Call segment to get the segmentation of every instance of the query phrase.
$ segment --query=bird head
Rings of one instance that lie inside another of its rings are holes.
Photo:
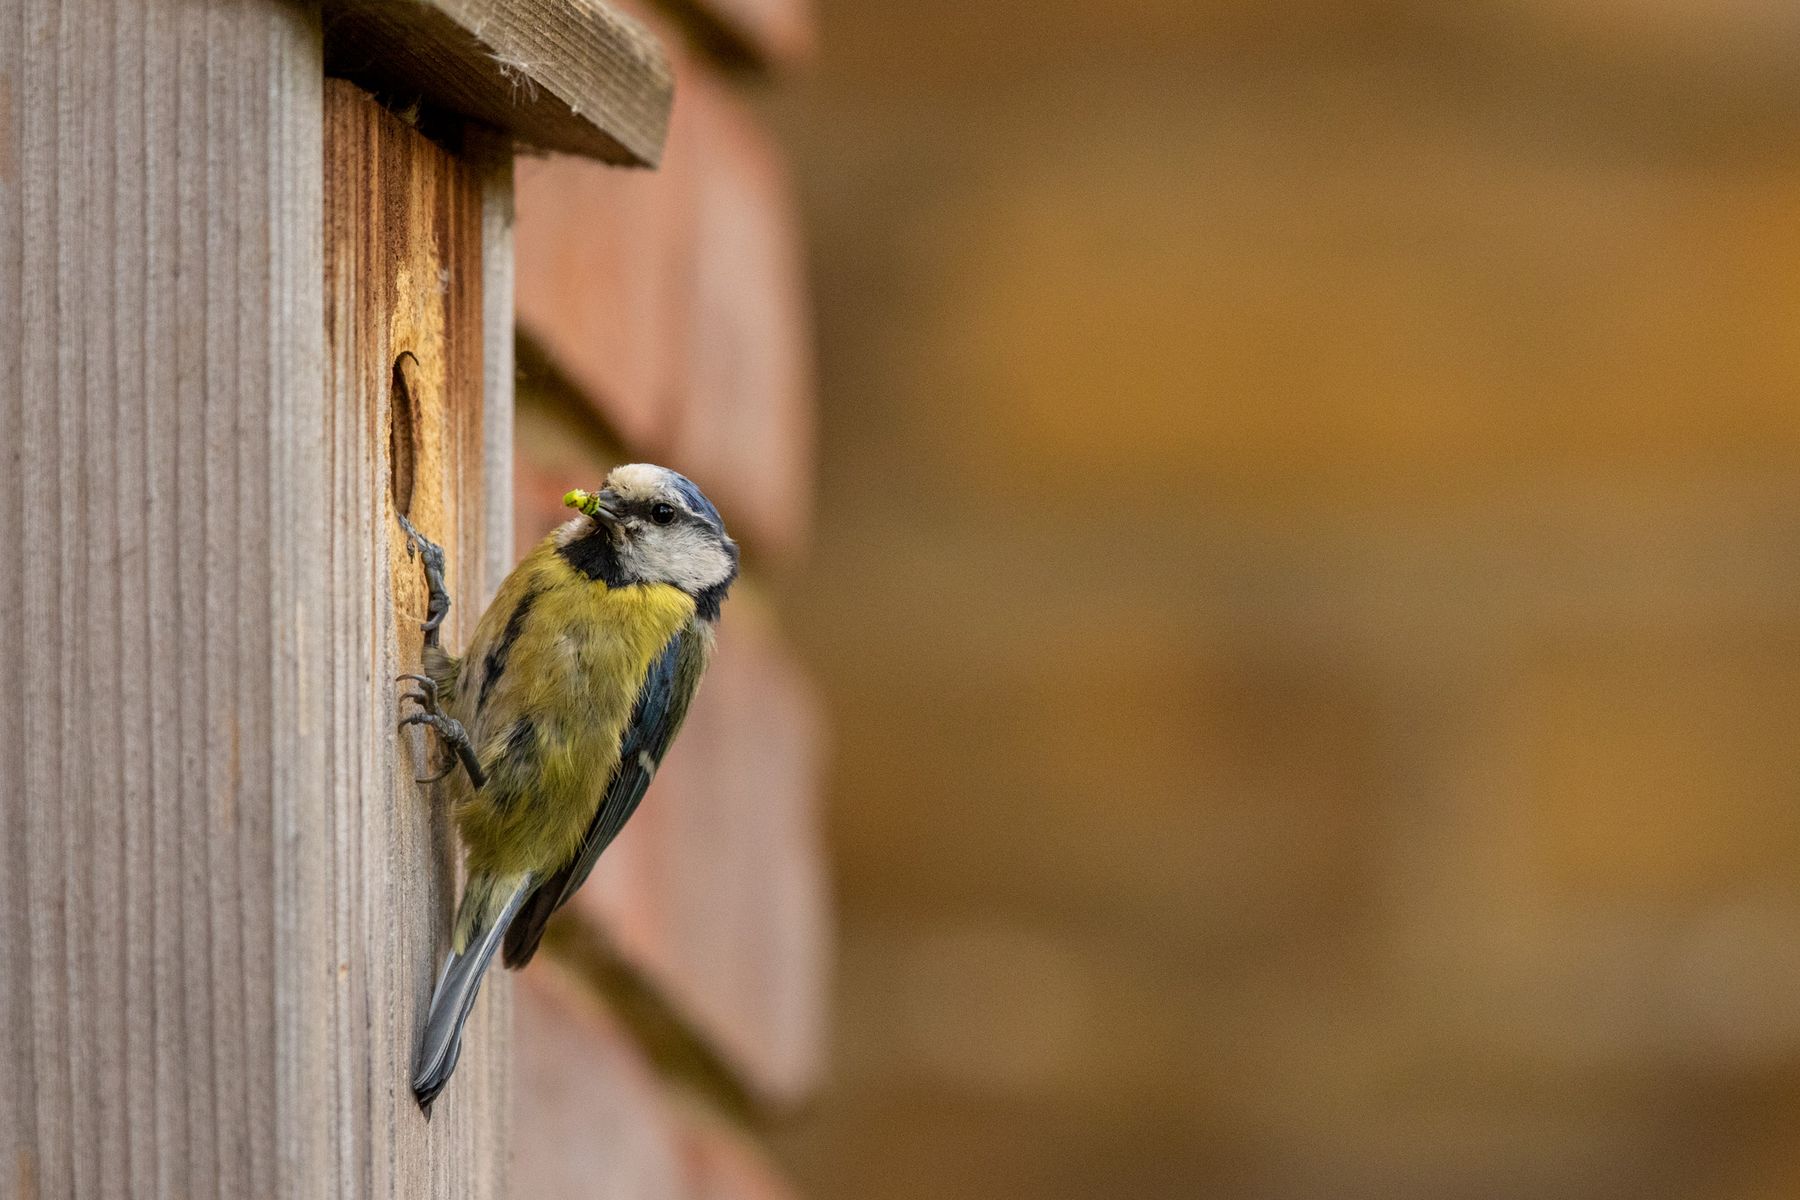
[[[677,472],[652,464],[630,464],[613,469],[599,492],[570,491],[563,502],[583,514],[558,534],[563,546],[598,538],[608,552],[613,583],[660,583],[674,586],[697,597],[720,597],[738,573],[739,549],[725,531],[720,513],[693,482]]]

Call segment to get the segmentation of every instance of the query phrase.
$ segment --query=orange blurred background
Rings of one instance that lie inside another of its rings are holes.
[[[831,833],[842,919],[833,1076],[823,1099],[780,1133],[784,1157],[821,1200],[1110,1197],[1782,1197],[1800,1194],[1800,707],[1800,9],[1788,0],[1134,0],[1044,0],[1028,5],[821,0],[822,54],[806,79],[767,101],[802,176],[816,289],[824,408],[818,549],[782,598],[834,713]]]

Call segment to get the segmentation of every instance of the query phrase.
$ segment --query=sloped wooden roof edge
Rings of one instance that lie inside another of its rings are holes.
[[[673,100],[673,70],[659,41],[638,22],[599,0],[324,0],[326,68],[404,105],[416,100],[503,129],[530,146],[594,157],[618,164],[652,166],[660,159]]]

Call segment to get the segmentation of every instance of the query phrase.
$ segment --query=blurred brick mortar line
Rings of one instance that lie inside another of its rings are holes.
[[[767,72],[803,58],[812,38],[805,8],[785,0],[715,0],[631,10],[659,33],[677,65],[677,104],[663,165],[657,172],[621,171],[561,157],[520,157],[516,198],[518,362],[515,469],[518,545],[530,545],[566,517],[558,498],[629,458],[664,462],[702,481],[745,548],[745,576],[727,605],[718,656],[683,733],[643,805],[553,932],[520,988],[515,1154],[519,1195],[739,1198],[792,1195],[754,1138],[766,1123],[807,1100],[820,1076],[830,920],[818,816],[823,727],[811,685],[786,643],[757,583],[805,548],[811,491],[813,402],[809,323],[794,206],[781,157],[727,77],[747,64]]]
[[[515,1085],[520,1111],[515,1125],[512,1184],[514,1196],[630,1200],[792,1200],[794,1193],[755,1141],[670,1089],[649,1065],[627,1030],[587,993],[578,977],[546,958],[525,973],[516,992],[516,1015],[523,1034],[515,1043]]]
[[[816,51],[816,37],[811,4],[801,0],[712,0],[708,3],[694,3],[683,0],[651,0],[656,12],[681,31],[687,40],[727,70],[764,72],[803,65]]]

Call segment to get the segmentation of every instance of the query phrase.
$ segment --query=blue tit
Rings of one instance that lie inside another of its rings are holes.
[[[454,756],[444,775],[465,854],[466,878],[449,954],[432,997],[411,1085],[426,1114],[455,1069],[461,1036],[485,970],[499,949],[508,968],[522,967],[535,953],[549,916],[571,898],[638,805],[686,714],[712,654],[721,604],[738,573],[739,553],[714,505],[684,476],[656,465],[637,464],[615,468],[599,492],[572,491],[564,500],[579,513],[538,545],[504,581],[460,659],[440,647],[437,628],[450,604],[442,586],[442,553],[406,524],[407,536],[422,550],[430,598],[422,674],[408,697],[420,706],[401,723],[432,726]]]

